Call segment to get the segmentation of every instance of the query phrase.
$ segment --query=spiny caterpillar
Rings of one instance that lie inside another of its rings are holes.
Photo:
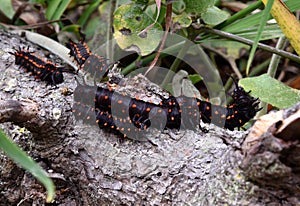
[[[78,84],[78,86],[74,92],[74,98],[78,105],[82,104],[81,107],[86,107],[87,104],[91,108],[92,97],[94,96],[95,119],[101,129],[107,129],[123,136],[128,136],[135,139],[144,136],[146,131],[151,127],[161,130],[166,128],[173,129],[191,129],[193,130],[199,126],[200,119],[205,123],[213,123],[233,131],[235,127],[240,128],[247,122],[254,117],[259,110],[257,107],[259,103],[257,99],[252,97],[241,87],[239,87],[235,81],[236,88],[232,93],[233,102],[227,106],[213,105],[209,102],[194,98],[182,96],[175,97],[170,94],[168,98],[162,99],[159,104],[144,101],[137,98],[132,98],[122,93],[117,92],[109,86],[104,87],[100,86],[90,86]],[[104,62],[104,58],[93,54],[84,42],[74,43],[71,40],[69,46],[71,50],[70,55],[73,56],[81,68],[95,69],[106,75],[108,71],[108,66]],[[91,110],[89,108],[89,120]],[[81,114],[85,113],[81,109]]]
[[[65,45],[70,49],[69,55],[74,58],[74,59],[77,63],[79,66],[79,70],[81,69],[91,74],[92,76],[93,77],[97,79],[101,79],[102,77],[107,75],[109,67],[113,64],[108,64],[106,63],[107,59],[103,57],[96,54],[93,54],[87,44],[87,43],[82,40],[76,43],[70,39],[69,38],[69,42]]]
[[[35,78],[39,80],[45,81],[48,83],[46,84],[56,85],[62,83],[64,80],[63,73],[61,72],[65,71],[62,68],[58,67],[52,62],[48,60],[44,60],[41,58],[36,56],[33,52],[29,51],[29,49],[24,50],[26,49],[18,48],[20,49],[16,51],[13,53],[9,53],[15,56],[15,64],[18,65],[23,68],[26,72],[30,72]]]
[[[131,98],[125,95],[117,93],[98,86],[95,99],[95,109],[101,111],[112,113],[115,121],[123,122],[128,121],[140,130],[147,130],[150,126],[161,129],[167,128],[174,129],[195,129],[199,123],[200,118],[205,123],[211,123],[212,115],[215,115],[217,122],[213,123],[219,126],[223,126],[228,129],[231,130],[242,127],[247,122],[255,116],[256,112],[260,110],[257,107],[259,103],[258,100],[250,96],[242,87],[238,87],[234,90],[233,95],[235,97],[233,103],[226,106],[212,105],[209,101],[204,101],[194,98],[182,96],[176,97],[171,96],[167,99],[162,100],[159,105],[143,101],[135,98]],[[102,118],[96,112],[96,119]],[[126,135],[126,128],[118,128],[125,130],[122,133]]]

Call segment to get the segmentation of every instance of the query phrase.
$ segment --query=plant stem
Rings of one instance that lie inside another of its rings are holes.
[[[112,39],[113,37],[111,29],[113,25],[113,21],[114,17],[113,14],[115,10],[116,6],[116,0],[111,0],[110,3],[110,13],[107,30],[107,41],[106,54],[108,58],[109,59],[113,59],[114,54],[114,50],[113,49],[114,45]]]
[[[172,3],[168,3],[170,4],[167,4],[166,17],[166,24],[165,31],[162,38],[160,46],[153,61],[145,73],[145,76],[147,76],[147,75],[153,67],[154,67],[158,60],[161,52],[162,51],[166,41],[169,30],[171,25],[172,9]]]
[[[252,46],[253,42],[253,41],[236,35],[226,32],[218,30],[205,27],[202,27],[203,30],[209,33],[215,34],[226,38],[240,42],[248,45]],[[300,63],[300,57],[296,55],[290,53],[283,50],[278,49],[261,43],[258,43],[258,48],[262,49],[269,52],[276,54],[294,61],[298,63]]]
[[[263,70],[267,68],[270,63],[270,61],[272,60],[268,59],[266,60],[262,63],[258,65],[257,66],[252,68],[250,74],[249,72],[249,77],[254,76],[255,76],[259,73],[263,71]]]
[[[272,77],[274,78],[278,67],[279,62],[281,58],[282,57],[276,54],[273,54],[269,65],[267,73]],[[277,49],[283,49],[286,43],[287,39],[285,36],[280,38],[279,39],[276,46]]]

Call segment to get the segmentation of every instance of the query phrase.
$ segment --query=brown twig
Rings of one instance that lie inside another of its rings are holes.
[[[162,51],[165,44],[170,27],[171,23],[172,11],[172,3],[168,3],[170,4],[167,4],[166,15],[166,26],[164,34],[162,38],[160,46],[158,50],[154,59],[149,67],[145,73],[145,76],[147,76],[147,75],[156,64],[159,58],[161,51]]]
[[[18,30],[22,29],[26,30],[27,29],[33,29],[41,27],[45,25],[53,23],[63,21],[68,19],[64,18],[61,18],[63,19],[49,21],[41,22],[34,24],[27,25],[21,26],[17,26],[9,24],[1,23],[0,24],[1,25],[6,28],[9,29],[14,29]]]

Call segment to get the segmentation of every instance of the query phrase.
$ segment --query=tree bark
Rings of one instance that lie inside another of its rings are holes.
[[[274,130],[265,129],[258,135],[247,136],[248,132],[225,130],[209,124],[209,133],[188,130],[178,133],[171,131],[164,133],[153,131],[149,134],[150,141],[141,142],[128,139],[121,139],[112,134],[99,129],[97,125],[87,125],[80,121],[76,122],[72,112],[73,96],[63,93],[62,89],[67,89],[72,92],[76,87],[76,82],[72,74],[66,74],[65,82],[59,85],[57,89],[47,86],[45,82],[39,82],[14,64],[14,57],[7,52],[19,47],[28,46],[41,55],[45,52],[26,40],[26,38],[11,34],[5,31],[0,31],[1,35],[0,48],[2,52],[0,59],[0,98],[6,101],[28,99],[38,104],[38,110],[35,116],[25,121],[14,121],[1,124],[6,133],[45,169],[53,179],[57,189],[55,201],[56,205],[226,205],[299,205],[299,142],[297,137],[287,140],[276,137]],[[15,205],[20,203],[44,205],[45,200],[45,190],[32,176],[9,160],[2,154],[0,158],[0,203],[4,205]],[[296,113],[300,105],[294,107],[292,113]],[[51,58],[56,60],[58,58],[50,54]],[[251,140],[255,139],[255,145]],[[282,117],[282,121],[287,117]]]

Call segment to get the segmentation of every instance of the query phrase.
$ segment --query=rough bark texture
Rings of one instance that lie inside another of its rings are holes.
[[[38,109],[38,104],[32,101],[28,100],[0,100],[0,123],[9,122],[21,123],[24,122],[28,121],[35,117],[36,117]]]
[[[20,46],[28,46],[42,55],[45,53],[29,42],[24,38],[1,31],[0,48],[0,96],[2,100],[14,100],[29,99],[37,103],[39,110],[35,118],[23,123],[4,123],[0,125],[6,133],[46,170],[53,179],[57,189],[55,205],[229,205],[299,205],[299,185],[293,185],[294,178],[299,178],[298,169],[293,172],[293,164],[284,164],[284,170],[276,170],[278,175],[282,174],[290,176],[277,180],[285,186],[274,186],[270,177],[273,173],[253,173],[270,167],[264,164],[269,158],[261,158],[260,164],[255,164],[259,154],[264,154],[259,157],[268,157],[260,150],[256,150],[250,154],[242,150],[241,146],[247,132],[232,132],[210,125],[209,133],[196,132],[187,130],[177,134],[173,132],[166,133],[154,132],[148,135],[152,142],[140,142],[127,139],[121,141],[113,134],[107,133],[92,125],[86,125],[80,122],[76,123],[71,111],[73,102],[73,95],[64,95],[63,88],[68,88],[71,92],[75,89],[76,83],[72,74],[65,74],[65,82],[54,89],[42,82],[38,82],[32,77],[14,64],[14,57],[7,52]],[[32,176],[1,154],[0,159],[0,205],[15,205],[21,202],[21,205],[43,205],[45,200],[45,190]],[[274,155],[274,149],[267,154],[280,161],[279,157]],[[273,135],[266,133],[264,139],[273,138]],[[293,145],[300,146],[295,140]],[[58,59],[50,54],[53,60]]]

